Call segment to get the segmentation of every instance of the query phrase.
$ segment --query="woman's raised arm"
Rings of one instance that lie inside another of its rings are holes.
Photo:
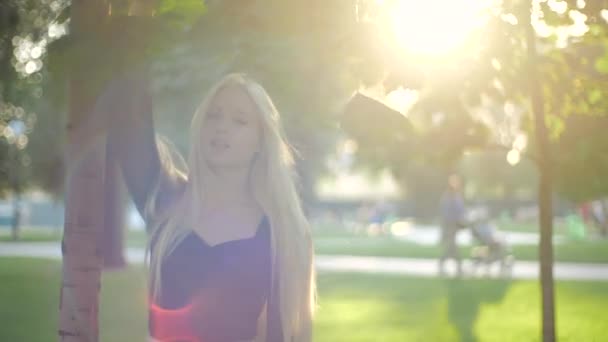
[[[149,88],[149,81],[144,71],[130,73],[110,82],[105,94],[109,112],[108,133],[108,143],[109,155],[119,161],[126,184],[138,210],[144,219],[146,204],[154,189],[159,186],[158,196],[169,198],[183,187],[186,180],[184,176],[174,172],[171,161],[160,157],[154,126],[152,99]],[[156,202],[165,202],[165,198],[156,198]]]

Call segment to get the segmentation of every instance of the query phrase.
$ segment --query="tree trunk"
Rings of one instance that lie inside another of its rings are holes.
[[[73,59],[70,72],[69,89],[68,135],[66,154],[66,197],[64,237],[62,243],[63,269],[60,304],[59,336],[61,341],[95,342],[99,339],[98,314],[101,271],[103,264],[107,267],[119,267],[124,265],[122,238],[127,200],[126,188],[118,162],[107,148],[107,123],[109,110],[121,110],[114,108],[112,98],[97,99],[104,93],[95,86],[96,78],[93,60],[98,56],[88,56],[81,46],[79,59]],[[71,9],[70,33],[76,44],[100,39],[99,31],[109,14],[108,0],[80,0],[72,2]],[[130,15],[151,16],[156,4],[155,0],[138,0],[130,2]],[[137,51],[145,40],[135,40],[127,48],[131,51]],[[113,51],[118,55],[125,51]]]
[[[80,59],[72,61],[69,78],[68,123],[66,157],[67,173],[66,177],[65,222],[62,246],[63,264],[60,303],[59,336],[61,341],[98,342],[98,314],[101,267],[103,260],[100,245],[100,236],[104,227],[104,194],[106,145],[103,127],[84,127],[84,123],[90,118],[97,95],[91,85],[94,72],[89,61]],[[70,34],[76,38],[76,43],[92,38],[94,33],[108,12],[106,1],[81,0],[72,2],[71,11]]]
[[[23,172],[20,169],[20,159],[17,157],[18,151],[14,145],[10,144],[8,147],[8,158],[10,165],[8,166],[9,180],[12,190],[13,214],[11,222],[11,233],[13,241],[17,241],[20,235],[21,215],[21,186],[20,181],[21,181],[19,172]]]
[[[106,148],[106,158],[104,202],[104,229],[101,238],[103,261],[104,268],[114,269],[123,268],[126,264],[123,251],[123,234],[125,230],[125,226],[127,199],[126,190],[118,162]]]
[[[542,338],[544,342],[555,341],[556,337],[555,331],[553,261],[552,233],[553,229],[552,196],[552,184],[550,156],[542,94],[538,78],[537,67],[536,34],[529,20],[526,24],[526,37],[529,63],[528,76],[532,106],[534,117],[538,159],[539,176],[539,191],[538,195],[540,232],[540,275],[542,298]],[[530,21],[531,11],[527,17]],[[533,2],[530,2],[530,10]]]
[[[60,300],[60,320],[59,335],[62,341],[98,341],[98,295],[100,288],[100,280],[102,261],[102,255],[99,245],[99,237],[104,225],[104,197],[105,145],[104,141],[97,141],[82,154],[72,151],[66,156],[68,168],[67,172],[66,191],[65,224],[62,244],[63,264],[63,269]],[[79,143],[68,131],[68,144],[73,146]]]
[[[20,189],[15,187],[13,194],[13,218],[11,224],[12,238],[13,242],[19,240],[22,214],[21,193]]]

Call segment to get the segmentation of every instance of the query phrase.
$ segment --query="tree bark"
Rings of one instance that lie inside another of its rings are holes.
[[[81,46],[79,57],[70,64],[68,124],[66,155],[66,199],[64,237],[62,243],[63,265],[60,306],[59,336],[61,341],[95,342],[99,340],[98,321],[99,295],[102,266],[115,267],[124,265],[123,250],[123,231],[127,198],[126,188],[118,162],[107,144],[107,130],[110,111],[132,110],[128,108],[116,108],[111,97],[103,97],[104,92],[95,86],[96,76],[93,62],[87,58],[95,59],[96,56],[88,56]],[[108,0],[78,0],[71,3],[70,34],[77,44],[101,39],[99,33],[109,13]],[[156,0],[138,0],[130,2],[130,15],[152,15],[156,4]],[[137,40],[127,48],[133,50],[143,47],[143,40]],[[120,54],[125,51],[113,51]]]
[[[538,64],[538,57],[536,49],[536,35],[530,21],[532,13],[532,1],[529,2],[530,15],[526,16],[529,20],[526,24],[526,39],[529,63],[528,74],[530,95],[534,117],[538,159],[539,179],[538,199],[539,205],[540,240],[540,277],[542,297],[542,338],[544,342],[555,341],[556,337],[555,330],[553,260],[553,248],[552,244],[553,226],[552,199],[552,181],[549,145],[543,105],[543,97],[538,78],[537,68]]]
[[[66,155],[66,192],[64,234],[62,242],[63,267],[59,309],[60,311],[58,332],[60,341],[98,342],[98,314],[101,268],[103,259],[100,247],[100,237],[104,227],[104,196],[106,144],[104,126],[85,125],[91,116],[93,105],[97,97],[91,86],[94,71],[89,63],[81,58],[70,65],[68,87],[68,123]],[[70,34],[76,39],[76,43],[91,39],[109,10],[106,1],[80,0],[72,2],[71,11]]]
[[[24,171],[20,169],[20,160],[18,157],[18,151],[15,145],[8,145],[8,159],[10,163],[8,168],[9,176],[9,181],[11,185],[12,191],[13,214],[11,222],[11,230],[12,240],[15,241],[19,240],[20,234],[21,218],[22,214],[21,209],[21,182],[19,173]]]
[[[64,234],[62,243],[63,267],[60,302],[60,310],[59,335],[61,341],[98,341],[98,296],[100,288],[100,281],[102,261],[102,255],[99,245],[99,237],[104,225],[104,199],[103,195],[105,166],[105,141],[97,141],[83,154],[72,152],[66,156],[68,167],[66,185],[66,201]],[[68,145],[75,145],[79,143],[68,131]]]
[[[11,225],[12,236],[12,240],[15,241],[19,240],[20,235],[21,221],[22,215],[21,192],[16,186],[13,190],[13,215]]]

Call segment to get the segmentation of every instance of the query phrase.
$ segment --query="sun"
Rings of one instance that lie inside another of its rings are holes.
[[[383,1],[388,17],[387,23],[392,33],[400,46],[406,50],[423,55],[443,55],[462,47],[466,39],[482,24],[484,19],[483,12],[493,1],[473,0],[397,0],[395,1]]]

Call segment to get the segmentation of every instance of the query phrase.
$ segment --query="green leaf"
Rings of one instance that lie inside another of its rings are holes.
[[[113,16],[118,14],[125,15],[128,13],[129,9],[129,2],[131,1],[125,0],[109,0],[110,5],[112,11],[111,11]]]
[[[608,53],[602,57],[597,59],[595,63],[595,69],[599,72],[604,74],[608,74]]]
[[[594,104],[598,103],[602,98],[602,92],[601,90],[596,88],[591,91],[588,96],[589,103],[593,105]]]
[[[57,17],[56,20],[57,23],[60,24],[64,23],[66,20],[70,18],[71,12],[71,5],[68,5],[63,9]]]
[[[191,25],[201,16],[205,14],[207,9],[202,0],[161,0],[158,5],[157,12],[156,10],[157,16],[165,18],[173,24],[182,28],[187,28]]]

